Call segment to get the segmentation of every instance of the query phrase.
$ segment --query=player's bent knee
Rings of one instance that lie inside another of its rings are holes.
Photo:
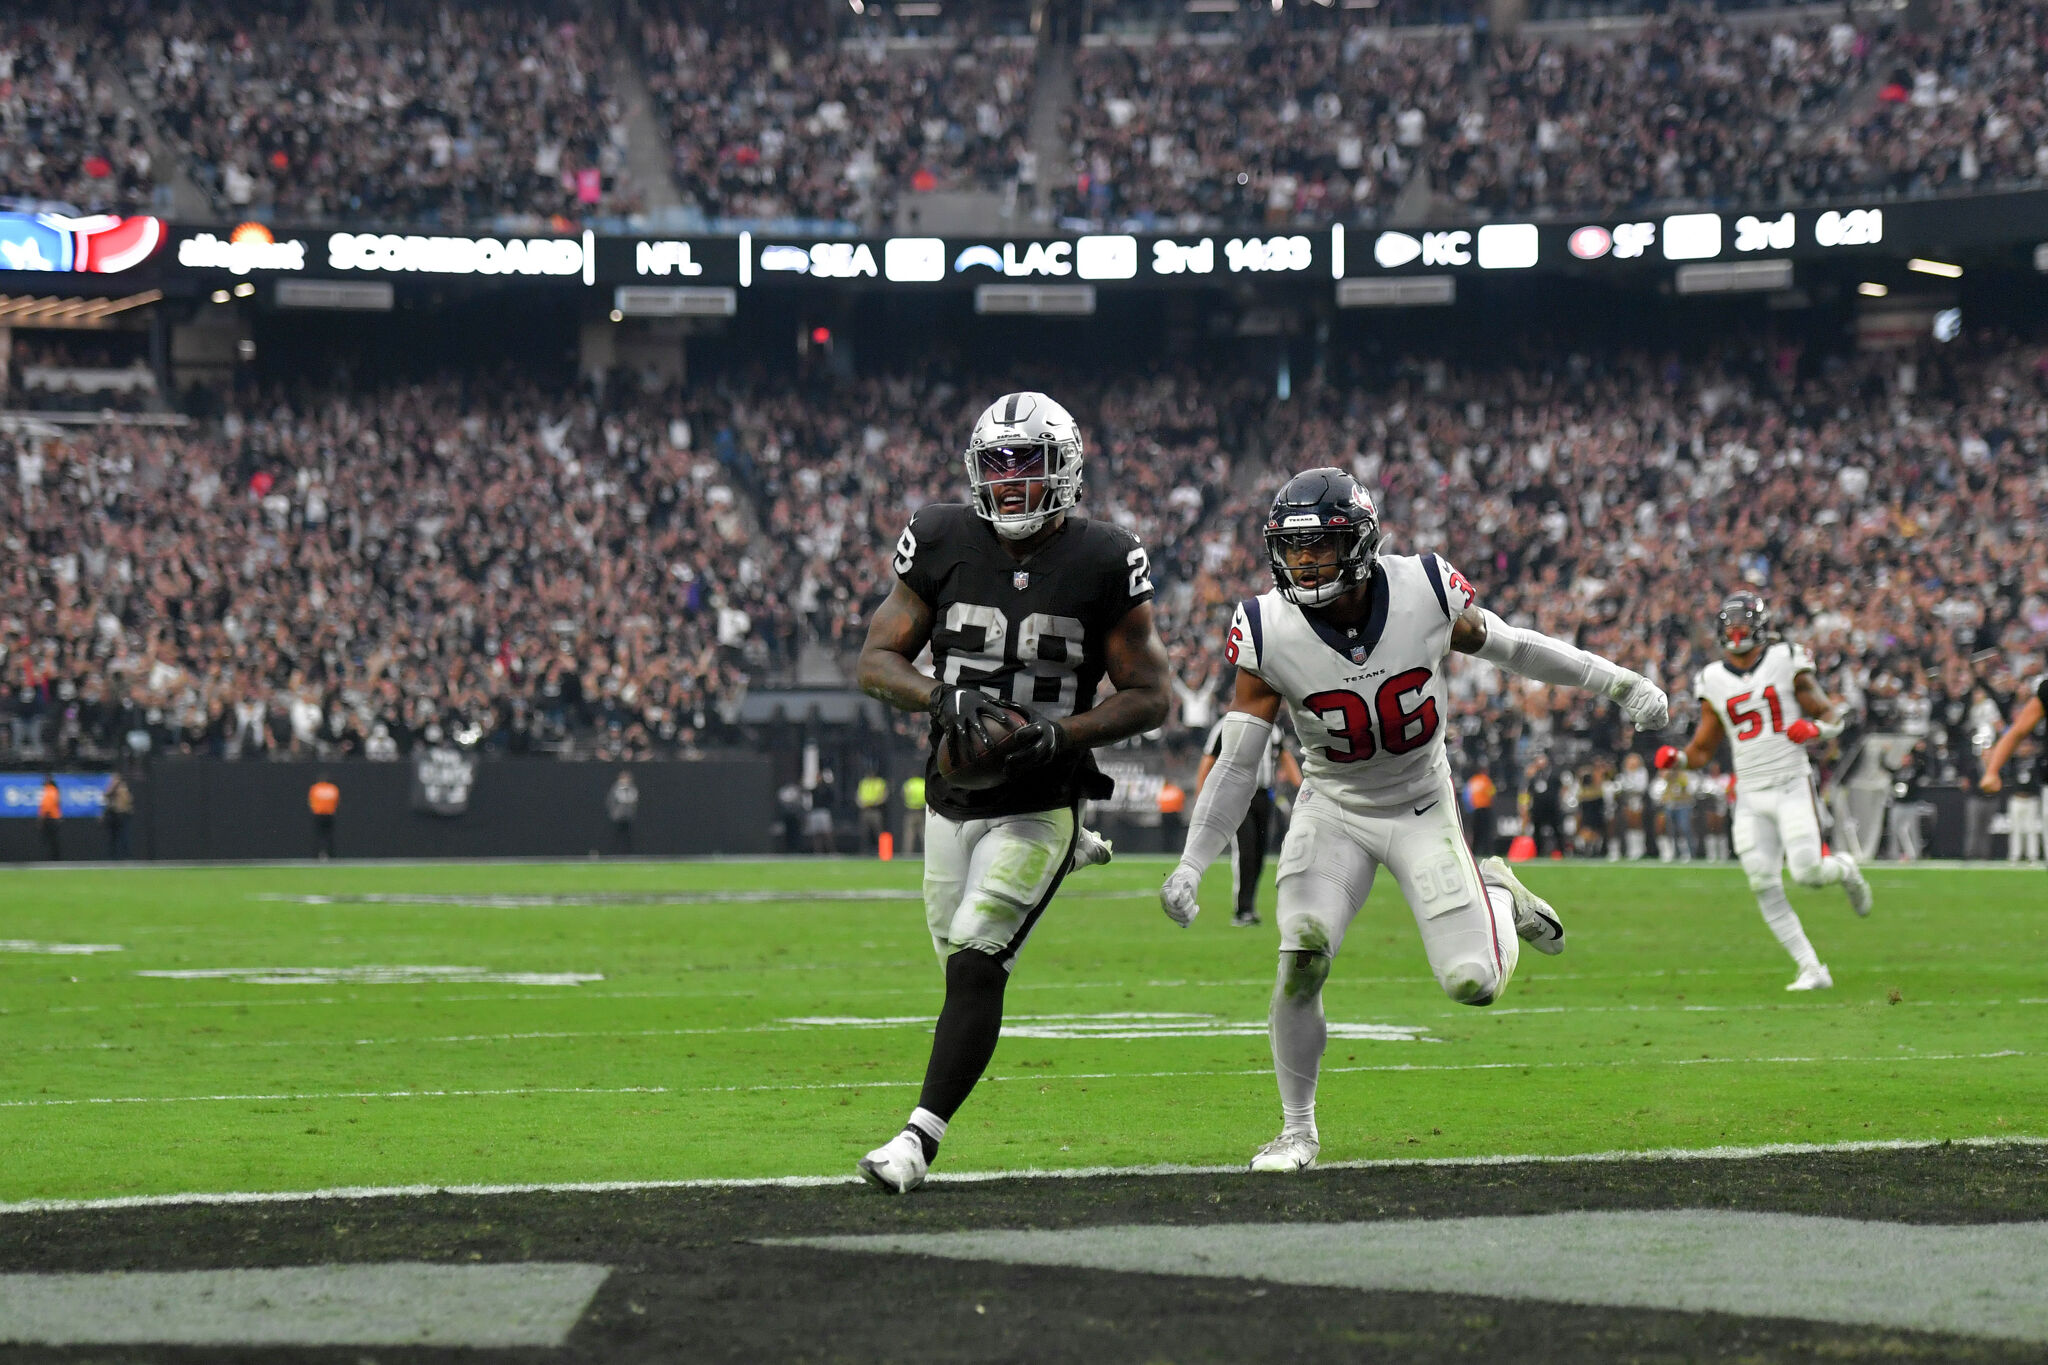
[[[1793,862],[1790,867],[1791,874],[1795,882],[1805,887],[1820,887],[1827,884],[1825,870],[1821,862],[1817,859],[1810,862]]]
[[[1329,956],[1321,951],[1282,951],[1281,993],[1287,1000],[1307,1002],[1318,996],[1327,979],[1331,963]]]
[[[1748,885],[1753,892],[1760,893],[1782,887],[1782,877],[1777,868],[1766,870],[1746,870]]]
[[[1475,1006],[1489,1006],[1497,996],[1501,984],[1498,969],[1491,961],[1466,961],[1449,965],[1439,973],[1440,984],[1448,997],[1457,1003]]]

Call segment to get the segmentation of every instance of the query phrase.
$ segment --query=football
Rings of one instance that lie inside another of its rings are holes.
[[[979,743],[973,736],[950,735],[938,744],[936,769],[953,787],[967,791],[985,790],[1000,784],[1004,778],[1005,763],[1014,747],[1013,737],[1034,718],[1021,707],[1009,702],[998,702],[1003,708],[1003,715],[988,717],[981,726]]]

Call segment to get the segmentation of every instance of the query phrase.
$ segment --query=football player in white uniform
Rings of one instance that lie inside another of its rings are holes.
[[[1224,651],[1239,670],[1217,760],[1194,806],[1184,852],[1160,892],[1167,915],[1184,927],[1194,919],[1201,874],[1229,844],[1251,797],[1269,731],[1284,701],[1302,746],[1305,778],[1278,863],[1279,970],[1269,1020],[1284,1129],[1250,1161],[1253,1171],[1297,1171],[1312,1165],[1320,1148],[1313,1105],[1326,1034],[1321,994],[1331,963],[1383,864],[1392,872],[1414,914],[1432,970],[1447,996],[1461,1003],[1484,1006],[1498,999],[1514,972],[1522,938],[1548,954],[1562,951],[1564,931],[1554,911],[1493,857],[1475,865],[1462,834],[1442,721],[1450,710],[1441,666],[1449,651],[1475,654],[1531,679],[1603,692],[1618,701],[1638,728],[1661,729],[1668,717],[1667,697],[1653,683],[1611,662],[1478,609],[1468,581],[1437,555],[1381,556],[1382,529],[1369,495],[1341,470],[1321,467],[1296,475],[1278,493],[1264,531],[1276,589],[1238,605]]]
[[[1841,884],[1856,915],[1868,915],[1873,894],[1852,856],[1839,852],[1824,854],[1818,805],[1804,743],[1839,736],[1845,722],[1816,680],[1813,660],[1805,649],[1778,638],[1771,612],[1758,595],[1743,590],[1728,597],[1717,611],[1717,630],[1724,657],[1702,669],[1695,686],[1702,709],[1698,728],[1686,749],[1663,745],[1654,757],[1658,769],[1706,767],[1726,735],[1732,747],[1735,779],[1732,843],[1768,925],[1799,968],[1789,991],[1831,988],[1833,979],[1810,943],[1783,887],[1782,872],[1787,863],[1795,880],[1808,887]]]

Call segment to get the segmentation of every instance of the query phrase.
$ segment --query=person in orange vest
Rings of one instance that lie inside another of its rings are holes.
[[[1176,851],[1181,847],[1186,829],[1184,816],[1186,797],[1185,790],[1168,778],[1161,786],[1158,797],[1158,806],[1161,816],[1161,826],[1167,852]]]
[[[1468,833],[1475,853],[1480,857],[1491,856],[1494,852],[1497,825],[1493,806],[1498,793],[1496,785],[1488,772],[1482,768],[1475,772],[1466,782],[1466,794],[1472,817],[1468,826]]]
[[[324,861],[335,855],[335,821],[340,795],[338,787],[323,773],[309,790],[309,807],[313,816],[318,857]]]
[[[54,861],[62,859],[60,836],[62,820],[61,792],[54,775],[46,775],[40,793],[38,805],[38,829],[48,858]]]

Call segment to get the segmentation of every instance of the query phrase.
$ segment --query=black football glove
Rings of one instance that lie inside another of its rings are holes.
[[[1013,717],[1002,705],[977,689],[941,684],[933,689],[929,707],[945,740],[953,745],[956,756],[965,762],[977,758],[989,748],[986,722],[993,719],[1008,724]]]
[[[1012,749],[1004,758],[1005,778],[1013,778],[1054,763],[1072,747],[1072,742],[1056,720],[1045,717],[1036,717],[1020,728],[1005,741]]]

